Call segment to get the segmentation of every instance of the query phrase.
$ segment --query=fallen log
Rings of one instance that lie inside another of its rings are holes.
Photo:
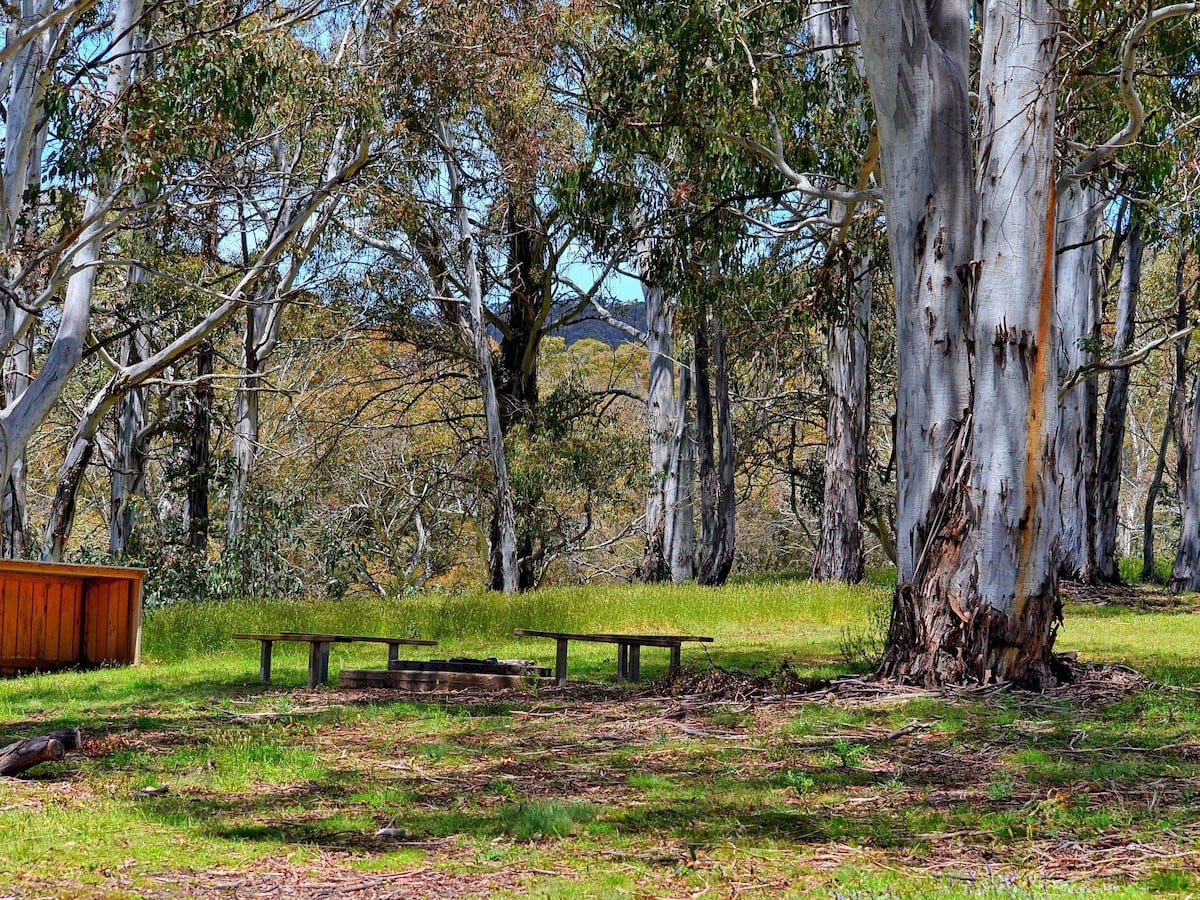
[[[19,740],[0,749],[0,777],[18,774],[42,762],[61,760],[66,752],[78,749],[82,742],[80,731],[76,728],[68,728],[25,740]]]

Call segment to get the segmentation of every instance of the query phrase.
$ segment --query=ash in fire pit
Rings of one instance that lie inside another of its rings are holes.
[[[480,687],[497,689],[523,687],[534,677],[550,677],[550,668],[536,666],[531,660],[514,660],[454,658],[447,660],[397,660],[389,662],[389,670],[341,670],[339,681],[340,686],[349,688],[366,687],[386,687],[417,691],[428,691]]]

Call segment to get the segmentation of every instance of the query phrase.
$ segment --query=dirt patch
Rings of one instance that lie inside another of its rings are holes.
[[[407,871],[367,873],[347,869],[332,857],[319,866],[298,866],[284,859],[266,859],[257,864],[254,873],[233,869],[161,873],[139,876],[111,872],[101,885],[27,884],[22,886],[30,895],[61,896],[65,889],[78,896],[109,895],[115,891],[143,898],[163,898],[185,896],[195,898],[323,898],[346,897],[364,900],[396,900],[412,898],[445,898],[486,897],[500,890],[518,890],[523,876],[520,872],[454,873],[424,865]]]
[[[1064,581],[1059,583],[1063,601],[1086,604],[1120,606],[1139,611],[1175,612],[1186,613],[1200,611],[1200,594],[1171,594],[1164,586],[1143,584],[1102,584],[1094,585]]]

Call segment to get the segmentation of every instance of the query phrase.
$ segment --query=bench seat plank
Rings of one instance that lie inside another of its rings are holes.
[[[517,636],[541,637],[553,639],[575,640],[649,646],[673,647],[683,642],[714,642],[712,637],[688,635],[652,635],[596,633],[575,633],[555,632],[525,629],[515,629],[513,633]]]
[[[251,639],[263,641],[324,642],[336,643],[368,642],[414,646],[437,646],[437,641],[404,638],[296,632],[282,632],[271,634],[236,633],[231,636],[236,639]]]

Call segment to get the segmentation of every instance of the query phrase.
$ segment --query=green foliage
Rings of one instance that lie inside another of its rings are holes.
[[[1014,793],[1014,789],[1016,784],[1015,778],[1009,773],[1004,773],[996,778],[988,785],[987,792],[989,798],[998,802],[1011,799]]]
[[[1119,557],[1117,561],[1119,575],[1123,583],[1130,584],[1138,584],[1145,583],[1142,576],[1143,560],[1139,557]],[[1174,563],[1174,554],[1155,554],[1154,576],[1150,584],[1165,585],[1169,581]]]
[[[859,78],[852,64],[840,57],[826,77],[813,77],[817,66],[807,44],[803,6],[782,4],[623,2],[607,6],[608,15],[585,18],[577,38],[588,72],[581,89],[597,152],[597,166],[574,171],[563,185],[562,206],[602,249],[649,233],[655,236],[650,274],[693,310],[725,309],[732,297],[770,296],[772,315],[796,301],[794,244],[774,240],[768,250],[747,238],[748,228],[741,214],[770,219],[792,187],[774,166],[738,143],[745,139],[773,145],[772,128],[778,125],[787,159],[797,171],[819,169],[852,184],[866,138],[858,124],[868,111],[838,102],[829,84],[842,85],[837,97],[862,97],[864,92],[844,89]]]
[[[842,767],[853,768],[861,767],[864,763],[869,750],[868,746],[853,744],[844,739],[838,739],[833,746],[833,751],[837,758],[838,762]]]
[[[501,811],[501,818],[510,833],[521,840],[538,840],[551,837],[562,837],[568,835],[579,825],[593,821],[596,817],[596,811],[590,804],[573,802],[547,801],[530,801],[506,807]]]
[[[789,769],[784,772],[784,783],[798,794],[804,794],[812,790],[816,783],[814,779],[805,772],[792,769]]]
[[[254,525],[213,552],[188,548],[181,521],[170,519],[160,522],[145,514],[138,518],[127,556],[117,560],[83,546],[70,552],[71,561],[101,564],[133,565],[148,569],[143,592],[147,610],[178,603],[199,603],[263,597],[300,597],[305,587],[287,553],[299,511],[295,505],[284,504],[255,490],[247,498],[247,512]]]

